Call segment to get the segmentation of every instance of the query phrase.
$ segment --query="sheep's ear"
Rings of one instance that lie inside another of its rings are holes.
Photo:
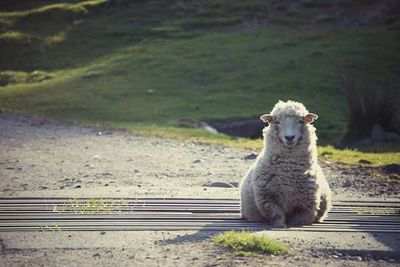
[[[265,123],[269,123],[273,121],[273,116],[272,116],[269,114],[265,114],[261,116],[260,119]]]
[[[318,116],[317,115],[313,113],[310,113],[305,116],[303,118],[306,123],[310,123],[314,122],[317,118],[318,120]]]

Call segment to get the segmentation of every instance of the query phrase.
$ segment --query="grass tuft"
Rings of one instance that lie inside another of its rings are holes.
[[[232,250],[236,255],[241,256],[249,256],[257,254],[278,255],[285,254],[289,253],[289,248],[282,244],[276,241],[270,239],[263,235],[257,235],[247,232],[229,231],[215,236],[211,239],[215,244]]]

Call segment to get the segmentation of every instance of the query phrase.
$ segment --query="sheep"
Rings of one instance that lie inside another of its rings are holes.
[[[331,191],[317,160],[316,130],[311,123],[319,117],[315,114],[309,113],[303,104],[290,100],[286,102],[279,101],[274,107],[271,113],[263,115],[259,118],[270,126],[263,128],[264,146],[256,161],[250,168],[240,184],[241,200],[241,211],[243,218],[252,221],[265,221],[276,227],[285,227],[285,225],[304,225],[323,221],[331,207]]]

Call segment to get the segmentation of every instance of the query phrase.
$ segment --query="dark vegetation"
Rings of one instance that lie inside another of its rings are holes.
[[[95,0],[91,1],[3,0],[0,5],[0,110],[36,114],[92,123],[100,122],[119,127],[134,127],[168,126],[171,121],[181,118],[191,118],[214,123],[229,120],[255,118],[271,109],[278,99],[291,99],[300,101],[321,117],[317,122],[320,144],[338,144],[344,141],[355,143],[370,137],[372,127],[378,123],[387,131],[400,133],[399,99],[400,25],[399,5],[397,1],[359,0],[288,0],[276,1],[254,0],[151,1]],[[396,141],[372,151],[400,150]],[[371,150],[370,144],[364,148]]]

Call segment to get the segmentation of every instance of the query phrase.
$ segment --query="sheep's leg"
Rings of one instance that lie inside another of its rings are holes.
[[[284,227],[286,218],[284,213],[280,206],[273,202],[268,202],[263,205],[261,213],[266,217],[268,221],[272,226],[279,227]]]
[[[254,191],[255,197],[255,203],[259,211],[263,217],[265,217],[267,222],[272,225],[278,227],[284,227],[286,221],[285,214],[281,206],[277,204],[274,198],[274,193],[268,191],[256,186]]]
[[[265,219],[261,214],[255,203],[255,197],[252,185],[251,184],[251,172],[242,182],[240,186],[241,196],[241,211],[242,217],[250,221],[265,221]]]
[[[251,187],[247,187],[247,188],[242,187],[241,196],[241,211],[242,217],[250,221],[265,221],[265,219],[261,214],[258,209],[255,202],[254,195],[253,191],[252,191]]]
[[[322,194],[321,196],[320,203],[320,207],[318,211],[316,221],[321,222],[326,218],[328,213],[331,208],[331,203],[330,196],[329,198],[326,194]]]
[[[290,217],[288,221],[289,224],[292,225],[308,225],[314,223],[316,220],[316,211],[312,209],[298,208],[296,209],[295,209],[293,213]]]

